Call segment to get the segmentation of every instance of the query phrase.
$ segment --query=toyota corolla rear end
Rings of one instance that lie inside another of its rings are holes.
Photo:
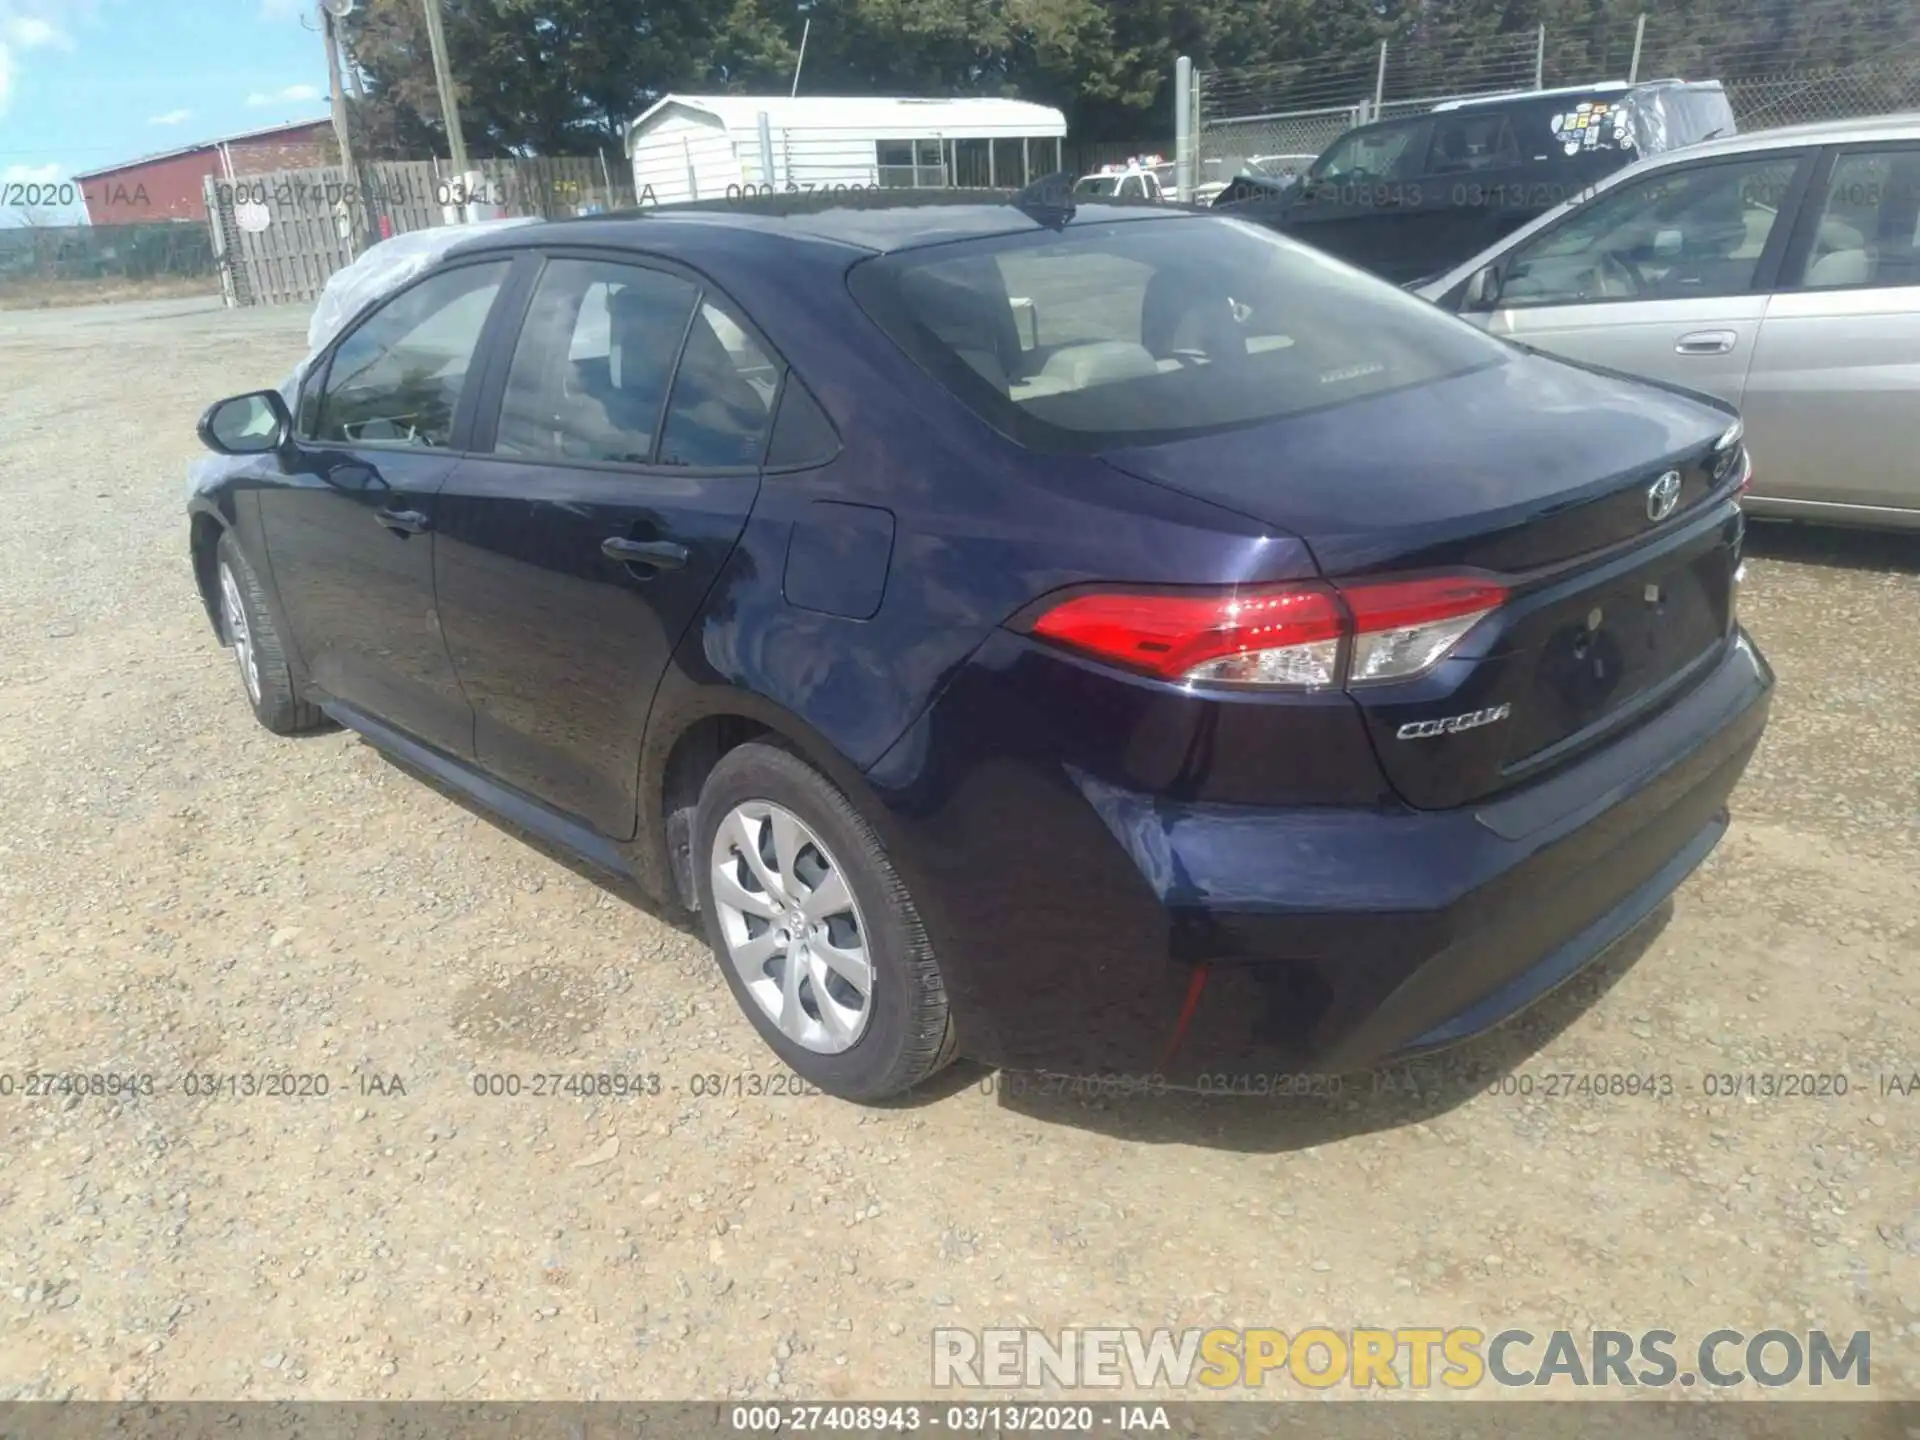
[[[1764,728],[1772,675],[1735,618],[1748,458],[1735,416],[1703,399],[1586,370],[1507,346],[1304,247],[1230,221],[1205,219],[1032,235],[893,255],[856,271],[855,294],[922,366],[1000,435],[1094,487],[1144,481],[1247,522],[1211,549],[1184,532],[1159,556],[1116,505],[1110,566],[1083,563],[1010,614],[870,777],[891,803],[970,1053],[1004,1064],[1266,1088],[1272,1076],[1347,1072],[1462,1040],[1528,1005],[1609,948],[1668,897],[1725,833],[1728,800]],[[1016,295],[1038,319],[1009,342],[999,314]]]

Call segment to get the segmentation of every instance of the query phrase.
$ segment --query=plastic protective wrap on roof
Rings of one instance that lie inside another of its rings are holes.
[[[297,388],[312,361],[364,308],[397,290],[435,264],[453,248],[486,233],[511,226],[533,223],[537,217],[513,217],[426,228],[400,234],[375,244],[328,279],[309,323],[307,355],[279,387],[290,409],[295,408]]]
[[[451,249],[484,233],[533,221],[527,216],[454,225],[445,225],[402,233],[374,245],[329,279],[310,319],[308,338],[309,357],[324,348],[366,305],[397,289],[439,261]]]
[[[1738,132],[1734,115],[1720,82],[1672,82],[1643,83],[1628,91],[1618,104],[1626,111],[1637,154],[1648,156]]]

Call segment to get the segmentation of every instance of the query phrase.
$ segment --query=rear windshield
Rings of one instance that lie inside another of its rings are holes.
[[[1501,342],[1386,283],[1256,225],[1205,214],[1165,220],[1092,224],[898,252],[856,266],[851,280],[857,300],[918,364],[993,426],[1031,448],[1083,452],[1190,437],[1332,406],[1505,362],[1511,352]]]

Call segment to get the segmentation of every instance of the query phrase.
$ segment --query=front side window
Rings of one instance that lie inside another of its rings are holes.
[[[451,445],[456,414],[485,322],[506,275],[507,261],[458,268],[429,278],[396,296],[346,337],[336,349],[318,398],[311,433],[316,442],[346,445],[375,444],[444,448]]]
[[[1335,143],[1312,167],[1311,176],[1314,180],[1382,180],[1402,178],[1418,170],[1423,154],[1412,151],[1411,143],[1425,128],[1423,121],[1406,124],[1365,128],[1352,132]]]
[[[1033,448],[1084,452],[1206,433],[1329,406],[1502,363],[1512,354],[1499,342],[1389,285],[1262,227],[1211,214],[1158,221],[1110,222],[904,251],[865,262],[851,272],[856,299],[921,366],[996,428]]]
[[[1596,199],[1556,228],[1517,248],[1508,262],[1498,301],[1502,307],[1568,304],[1617,299],[1659,300],[1732,295],[1749,292],[1799,161],[1797,156],[1774,156],[1665,171],[1622,186]]]
[[[1920,148],[1851,152],[1838,157],[1828,182],[1812,244],[1799,280],[1800,286],[1810,289],[1920,285]]]
[[[502,401],[494,448],[499,455],[538,461],[644,463],[651,459],[674,367],[698,295],[697,286],[675,275],[613,262],[559,259],[545,266],[517,341]]]

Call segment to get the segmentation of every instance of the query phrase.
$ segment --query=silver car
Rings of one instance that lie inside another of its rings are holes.
[[[1755,514],[1854,524],[1920,528],[1920,113],[1786,128],[1712,140],[1644,160],[1609,177],[1415,291],[1500,336],[1568,357],[1705,391],[1741,409],[1755,465],[1749,508]]]

